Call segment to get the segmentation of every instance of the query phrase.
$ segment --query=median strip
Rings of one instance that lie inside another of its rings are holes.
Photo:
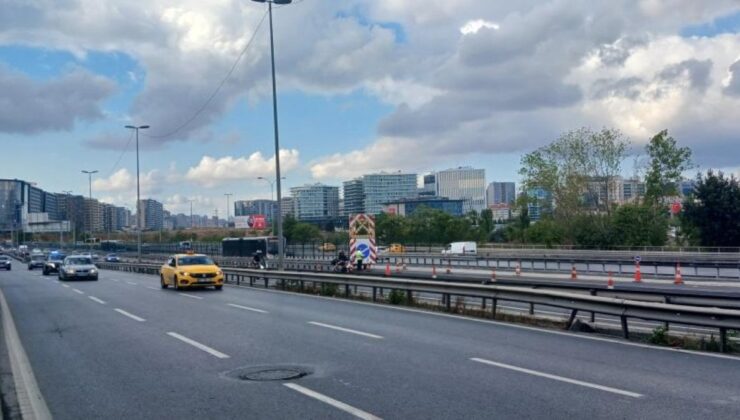
[[[236,304],[229,303],[226,305],[233,307],[249,311],[260,313],[268,313],[267,311],[259,309],[248,307]]]
[[[479,358],[472,358],[469,360],[476,362],[531,375],[550,379],[558,381],[595,389],[634,398],[640,398],[644,396],[638,393],[596,384],[546,373],[497,362]]]
[[[146,320],[142,318],[137,316],[118,308],[116,308],[115,311],[121,314],[139,322],[143,322]]]
[[[364,411],[332,398],[294,383],[286,383],[283,385],[304,395],[325,403],[345,412],[357,418],[365,420],[380,420],[380,418]]]
[[[212,355],[218,358],[224,359],[231,357],[210,347],[186,337],[181,335],[174,332],[167,332],[167,336],[168,335],[179,340],[199,349]]]
[[[346,328],[318,322],[310,321],[309,320],[309,324],[335,330],[349,333],[367,337],[377,339],[383,339],[383,337],[381,336],[356,330]]]

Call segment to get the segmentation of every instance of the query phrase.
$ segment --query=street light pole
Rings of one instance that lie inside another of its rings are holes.
[[[276,219],[278,239],[278,270],[284,269],[284,252],[281,199],[282,197],[281,190],[281,178],[279,152],[280,152],[279,145],[278,112],[276,90],[274,38],[273,29],[272,4],[285,5],[290,4],[293,0],[252,0],[261,3],[267,2],[268,6],[270,37],[271,67],[272,79],[273,112],[275,153],[276,187],[277,185],[277,210]]]
[[[88,235],[89,249],[91,255],[92,253],[92,242],[90,241],[93,231],[93,227],[92,196],[92,192],[91,188],[92,176],[93,174],[98,173],[98,170],[86,171],[88,170],[83,170],[80,172],[87,174],[89,179],[89,206],[90,211],[89,222],[90,223]]]
[[[193,204],[194,200],[189,200],[190,204],[190,211],[191,227],[191,231],[194,227],[193,216]]]
[[[227,229],[229,227],[230,211],[229,206],[230,208],[230,197],[234,194],[232,193],[225,193],[227,205],[226,208],[226,225]]]
[[[141,216],[140,193],[140,179],[139,156],[139,130],[151,128],[149,125],[134,126],[130,125],[126,125],[125,128],[135,130],[136,140],[136,158],[137,180],[137,200],[136,204],[137,224],[137,261],[141,263],[141,235],[142,229]]]

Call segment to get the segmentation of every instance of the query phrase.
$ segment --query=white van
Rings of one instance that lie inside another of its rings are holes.
[[[442,254],[453,255],[477,255],[477,246],[476,242],[453,242],[446,246],[446,249],[442,250]]]

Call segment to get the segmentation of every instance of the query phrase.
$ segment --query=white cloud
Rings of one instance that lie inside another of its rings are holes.
[[[207,187],[211,187],[231,181],[253,179],[260,176],[269,177],[274,176],[275,166],[275,160],[274,155],[267,160],[260,152],[256,152],[247,157],[236,157],[229,156],[218,158],[204,156],[197,166],[189,168],[185,176],[188,180]],[[297,167],[299,163],[299,151],[294,149],[289,150],[283,149],[280,153],[281,172],[286,173]]]
[[[475,34],[480,30],[484,28],[497,30],[501,28],[498,24],[481,19],[477,19],[475,20],[468,21],[465,25],[460,28],[460,32],[464,35]]]
[[[131,173],[125,167],[118,170],[106,178],[97,178],[93,180],[92,187],[93,191],[100,192],[117,193],[129,191],[133,193],[135,202],[136,182],[136,175]],[[139,182],[142,193],[156,193],[161,191],[164,178],[161,174],[159,170],[153,170],[140,174]]]

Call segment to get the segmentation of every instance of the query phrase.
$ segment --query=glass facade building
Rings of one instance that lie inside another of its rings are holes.
[[[294,214],[297,220],[301,221],[321,223],[337,219],[339,215],[339,188],[337,187],[320,184],[315,184],[296,187],[291,188],[291,194],[294,200]]]
[[[462,199],[465,201],[463,211],[466,213],[473,211],[479,212],[486,208],[486,197],[485,170],[468,167],[457,167],[459,168],[440,171],[435,173],[436,195],[440,197],[446,197],[452,199]]]
[[[374,215],[380,214],[384,208],[384,204],[396,200],[416,197],[418,193],[417,186],[417,175],[413,173],[379,173],[375,174],[368,174],[356,179],[344,182],[343,186],[344,196],[344,217],[352,214],[363,213]]]

